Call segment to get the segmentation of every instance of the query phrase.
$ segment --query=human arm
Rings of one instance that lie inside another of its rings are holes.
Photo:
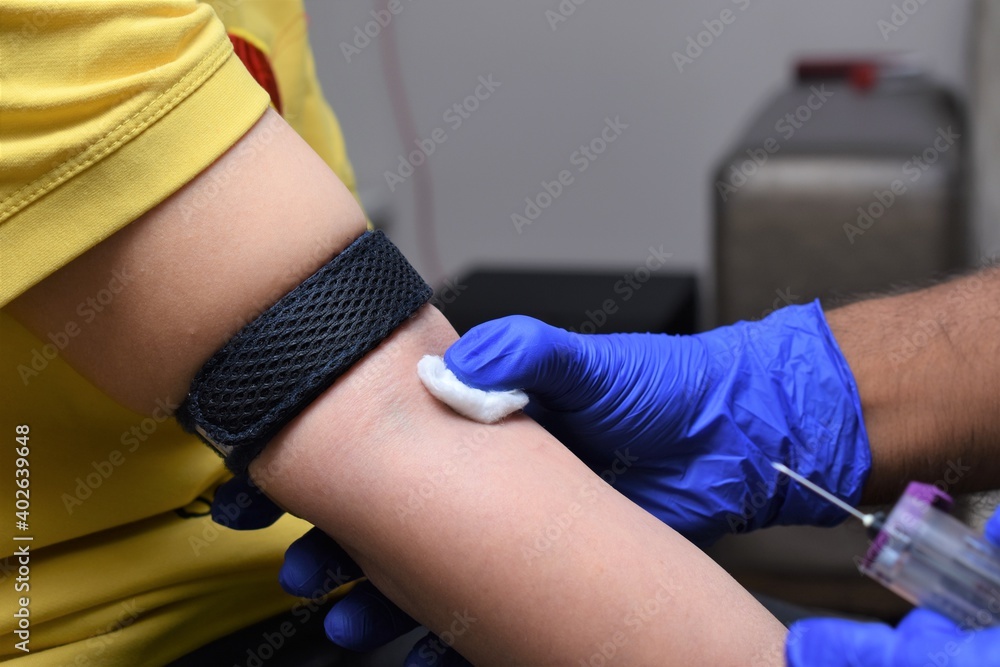
[[[843,519],[843,513],[778,475],[771,464],[780,461],[852,503],[859,502],[870,455],[859,400],[852,376],[817,303],[783,309],[760,321],[740,323],[692,336],[642,334],[579,335],[524,317],[505,318],[476,327],[449,349],[444,360],[462,381],[485,389],[522,388],[533,398],[527,410],[596,471],[629,467],[629,475],[610,475],[615,488],[691,539],[707,545],[728,532],[744,532],[776,524],[832,525]]]
[[[599,472],[625,450],[640,458],[636,473],[616,482],[616,488],[691,538],[708,542],[727,532],[739,532],[777,523],[829,524],[843,515],[809,493],[790,498],[787,484],[771,470],[767,460],[782,461],[853,503],[893,500],[909,479],[947,480],[951,491],[976,490],[994,486],[998,467],[987,453],[1000,437],[1000,374],[995,373],[1000,341],[1000,272],[994,269],[915,293],[869,300],[824,313],[815,304],[783,308],[763,320],[724,327],[694,336],[631,334],[580,336],[522,317],[504,318],[476,327],[447,352],[447,365],[467,383],[487,389],[524,388],[534,397],[528,411]]]
[[[745,347],[716,345],[716,341],[736,340],[722,329],[695,337],[625,335],[580,337],[526,318],[506,318],[479,326],[448,350],[448,364],[470,384],[495,389],[526,388],[535,398],[528,410],[598,472],[611,468],[617,451],[638,459],[631,473],[614,483],[620,491],[685,534],[708,541],[725,532],[746,530],[786,519],[777,508],[780,486],[748,462],[755,447],[788,464],[787,444],[814,451],[819,438],[797,437],[793,425],[810,417],[797,411],[804,407],[837,428],[840,454],[814,460],[821,485],[843,492],[842,475],[822,476],[843,469],[848,446],[861,444],[845,463],[868,472],[866,439],[871,441],[871,473],[865,487],[853,486],[855,501],[891,502],[909,480],[943,481],[952,492],[995,487],[998,467],[990,451],[1000,440],[1000,269],[988,269],[928,289],[868,300],[823,313],[814,307],[784,309],[764,322],[741,325],[752,332]],[[867,432],[849,433],[838,426],[850,412],[833,408],[852,392],[851,382],[837,382],[837,373],[814,373],[829,367],[837,355],[809,354],[806,365],[782,354],[792,336],[801,344],[808,344],[822,318],[826,320],[856,383]],[[746,418],[761,422],[760,396],[784,411],[756,433],[756,442],[742,458],[725,456],[745,433],[722,430],[697,432],[693,419],[730,424]],[[723,387],[723,397],[689,416],[696,401],[690,399],[723,376],[714,363],[744,376],[742,383]],[[766,339],[777,353],[762,356],[753,373],[745,373],[745,350]],[[772,391],[774,387],[798,385],[811,389],[805,402]],[[348,639],[365,635],[359,630],[340,617],[337,626]],[[705,499],[729,513],[709,516],[698,504]],[[712,465],[704,475],[686,461],[701,456]],[[719,491],[735,478],[744,482],[744,494]],[[380,606],[371,604],[369,628],[379,626]],[[810,522],[809,506],[801,506],[797,522]],[[285,571],[295,572],[295,558],[286,561]],[[686,489],[707,489],[692,496]]]
[[[1000,441],[1000,268],[989,268],[933,287],[909,293],[862,301],[827,313],[828,322],[857,380],[872,451],[872,472],[865,489],[864,500],[871,503],[894,502],[908,480],[938,481],[947,473],[950,493],[995,488],[1000,477],[1000,460],[994,453]]]
[[[309,520],[336,539],[395,602],[438,633],[450,632],[458,614],[477,619],[454,638],[456,647],[478,664],[577,664],[620,636],[624,640],[615,650],[624,663],[662,663],[669,654],[680,664],[745,664],[748,653],[761,655],[760,664],[779,664],[783,628],[701,552],[603,484],[557,442],[523,416],[492,427],[473,424],[440,405],[423,390],[413,370],[421,354],[442,353],[457,337],[435,310],[426,307],[341,378],[275,438],[250,470],[260,484],[284,508]],[[130,282],[63,354],[81,373],[119,401],[142,412],[152,409],[157,399],[179,403],[198,368],[236,331],[362,233],[365,219],[351,197],[324,165],[271,111],[248,135],[195,181],[149,213],[24,294],[9,310],[38,335],[59,328],[78,305],[104,287],[113,268],[131,274]],[[192,196],[223,169],[227,183],[190,215]],[[573,521],[530,562],[526,555],[564,513]],[[401,516],[414,494],[425,501],[418,511]],[[430,498],[419,496],[422,483],[436,479]],[[264,127],[274,134],[270,142],[259,141]]]

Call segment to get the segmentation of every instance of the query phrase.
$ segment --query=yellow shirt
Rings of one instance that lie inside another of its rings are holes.
[[[143,417],[116,404],[71,369],[57,354],[97,316],[102,294],[81,305],[66,326],[41,341],[0,310],[0,440],[0,495],[5,509],[0,525],[0,661],[15,659],[17,665],[160,665],[219,637],[292,607],[298,602],[281,592],[276,579],[284,548],[308,526],[287,516],[269,529],[239,533],[216,526],[207,515],[209,498],[227,474],[218,458],[170,419]],[[272,103],[353,190],[354,182],[339,127],[317,83],[301,0],[61,0],[5,0],[0,6],[0,306],[132,221],[183,186],[234,144]],[[30,650],[15,633],[28,622]]]

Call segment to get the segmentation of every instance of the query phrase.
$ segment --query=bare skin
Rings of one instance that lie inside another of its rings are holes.
[[[828,322],[855,376],[859,389],[872,452],[872,471],[865,490],[865,503],[893,502],[909,479],[936,481],[949,473],[952,491],[974,491],[995,488],[1000,477],[1000,460],[994,455],[1000,436],[1000,268],[994,268],[916,292],[861,302],[827,313]]]
[[[608,487],[539,426],[522,416],[489,428],[467,421],[436,402],[419,385],[413,370],[421,354],[441,353],[457,336],[439,313],[427,306],[323,394],[274,439],[251,470],[275,501],[323,529],[354,555],[374,582],[404,609],[438,633],[449,633],[457,649],[478,664],[580,665],[612,652],[617,665],[781,665],[785,630],[732,579],[686,540]],[[112,397],[140,411],[151,411],[159,398],[179,402],[197,369],[238,329],[354,240],[364,229],[363,215],[347,191],[312,151],[271,111],[253,130],[204,174],[152,211],[27,292],[9,307],[12,314],[40,336],[63,325],[80,302],[106,285],[113,269],[130,272],[132,282],[64,353],[68,361]],[[214,197],[195,197],[220,172],[230,176]],[[262,126],[275,132],[271,142],[260,141]]]

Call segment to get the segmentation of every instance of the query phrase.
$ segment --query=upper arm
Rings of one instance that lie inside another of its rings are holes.
[[[153,408],[156,400],[180,402],[198,368],[240,328],[332,258],[366,229],[364,216],[352,195],[314,152],[275,112],[269,110],[249,133],[193,181],[121,231],[43,280],[11,303],[7,310],[40,337],[60,329],[84,307],[95,315],[88,325],[62,353],[67,361],[116,400],[143,413]],[[113,298],[97,300],[99,295],[110,292]]]

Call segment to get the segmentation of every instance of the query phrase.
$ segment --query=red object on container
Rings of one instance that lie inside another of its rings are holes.
[[[827,59],[822,60],[807,60],[799,61],[796,66],[796,76],[799,81],[806,81],[820,79],[837,79],[846,80],[859,91],[866,92],[872,89],[878,81],[882,63],[875,60]]]

